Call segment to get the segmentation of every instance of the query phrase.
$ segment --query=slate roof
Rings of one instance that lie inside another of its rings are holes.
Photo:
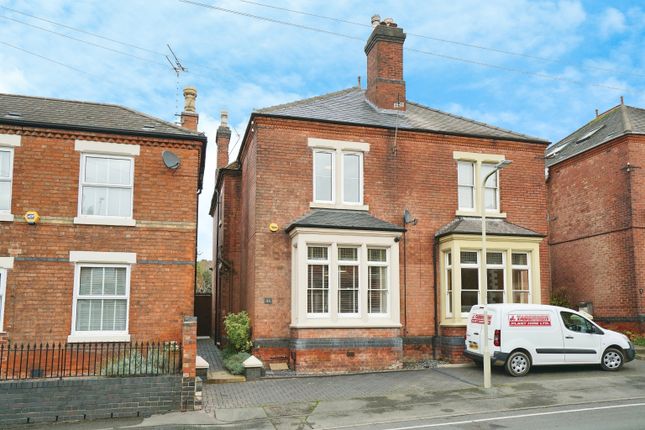
[[[197,140],[206,140],[204,135],[125,107],[117,105],[17,95],[0,93],[0,124],[13,124],[27,126],[34,126],[99,131],[123,132],[129,134],[176,137]]]
[[[551,166],[625,134],[645,134],[645,109],[642,109],[620,104],[595,118],[562,140],[548,147],[545,151],[545,158],[547,167]]]
[[[376,218],[365,211],[328,209],[315,209],[294,221],[286,227],[286,231],[288,232],[297,227],[329,228],[359,230],[386,231],[404,232],[405,228]]]
[[[366,99],[365,90],[357,87],[348,89],[298,101],[257,110],[256,114],[345,123],[414,130],[429,131],[451,134],[524,141],[544,144],[549,143],[544,140],[497,127],[430,108],[413,102],[407,101],[406,111],[384,110],[376,107]]]
[[[498,218],[486,218],[486,225],[487,235],[508,236],[540,237],[544,237],[544,235]],[[437,238],[452,234],[472,234],[481,235],[481,218],[477,217],[457,217],[454,220],[440,228],[435,234]]]

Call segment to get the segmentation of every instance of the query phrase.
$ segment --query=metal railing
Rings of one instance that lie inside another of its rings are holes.
[[[0,345],[0,380],[17,380],[39,378],[57,378],[91,376],[148,376],[180,373],[182,369],[182,345],[175,342],[137,342],[133,343],[69,343],[12,344]]]

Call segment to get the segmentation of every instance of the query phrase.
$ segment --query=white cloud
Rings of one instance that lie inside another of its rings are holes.
[[[604,10],[601,16],[598,18],[599,22],[599,27],[600,33],[604,38],[609,37],[615,34],[624,32],[627,28],[625,20],[625,16],[622,12],[617,9],[611,7]]]

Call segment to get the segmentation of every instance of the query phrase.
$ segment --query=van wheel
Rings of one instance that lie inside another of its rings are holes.
[[[522,351],[513,351],[509,356],[506,362],[505,366],[507,373],[511,376],[517,377],[526,375],[529,371],[531,366],[530,358],[528,354]]]
[[[624,362],[624,357],[623,353],[619,350],[615,348],[609,348],[603,353],[601,361],[601,366],[603,370],[611,371],[615,371],[621,368]]]

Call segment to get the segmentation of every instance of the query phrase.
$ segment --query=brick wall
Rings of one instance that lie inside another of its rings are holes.
[[[565,290],[574,305],[582,301],[592,301],[594,315],[600,322],[630,323],[635,329],[645,314],[643,306],[643,296],[639,289],[645,286],[643,263],[643,240],[645,184],[642,169],[626,170],[627,163],[637,167],[645,157],[642,137],[629,136],[620,138],[551,167],[548,184],[549,190],[550,243],[553,275],[553,290]]]
[[[0,222],[0,256],[15,256],[14,268],[8,271],[4,326],[10,339],[16,342],[64,342],[70,333],[74,282],[74,264],[69,262],[69,251],[133,252],[137,254],[137,264],[132,265],[130,286],[129,331],[133,340],[180,340],[181,317],[193,314],[193,300],[197,202],[196,198],[201,142],[172,139],[160,139],[93,133],[79,133],[27,128],[10,128],[2,126],[0,133],[22,134],[22,143],[14,151],[12,212],[15,216],[15,222]],[[72,222],[78,211],[80,153],[74,150],[75,139],[142,145],[140,155],[134,158],[134,193],[133,216],[137,223],[136,227],[76,225]],[[173,171],[164,166],[161,155],[165,149],[171,150],[181,158],[181,167]],[[43,220],[37,225],[31,226],[22,221],[22,215],[28,210],[37,210]]]
[[[121,378],[86,378],[57,380],[41,380],[13,382],[0,382],[0,427],[30,423],[50,423],[126,417],[143,417],[173,411],[179,411],[181,407],[181,376],[164,376]]]

